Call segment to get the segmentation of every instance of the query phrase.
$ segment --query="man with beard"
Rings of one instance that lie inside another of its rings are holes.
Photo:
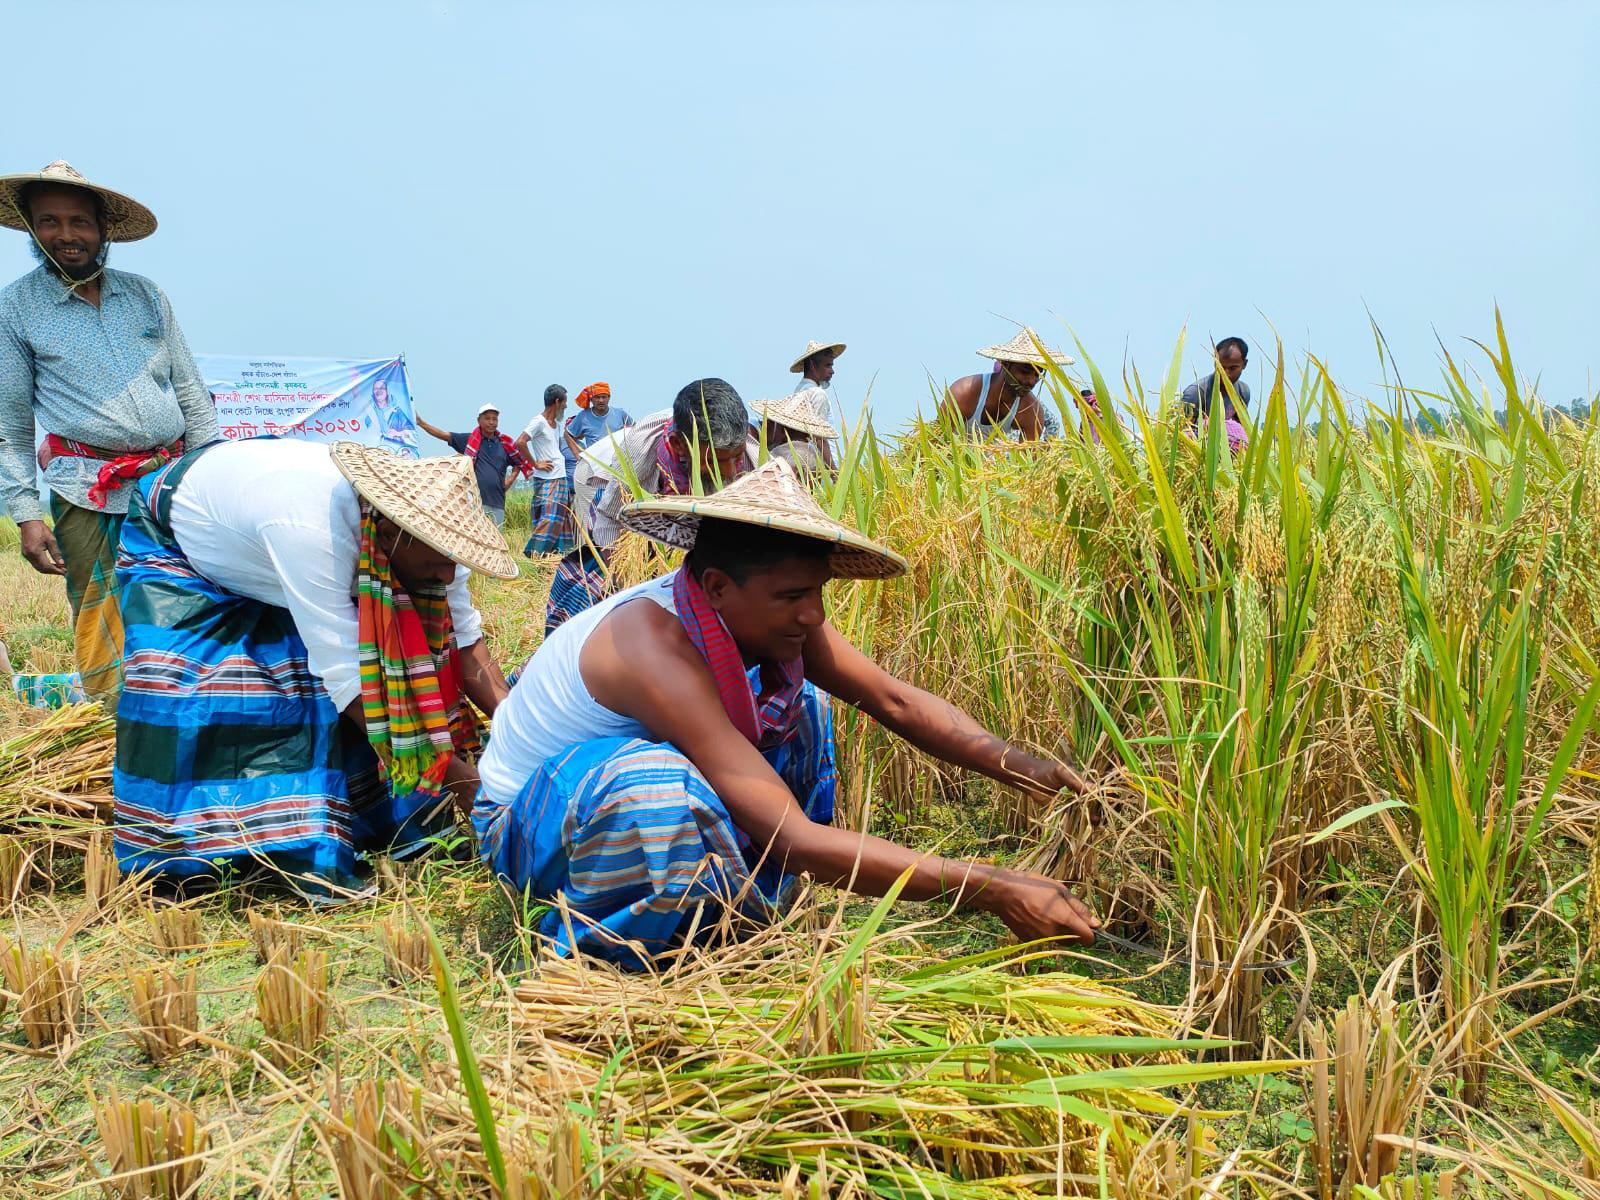
[[[1037,441],[1044,429],[1043,409],[1034,391],[1048,364],[1068,365],[1075,361],[1069,356],[1046,348],[1031,328],[1025,328],[1007,343],[983,348],[977,353],[996,362],[990,373],[965,377],[948,386],[945,403],[948,412],[959,420],[970,436],[985,440],[997,433],[1009,439],[1020,435],[1022,440]]]
[[[62,160],[38,172],[0,177],[0,225],[30,233],[40,266],[0,292],[0,499],[19,526],[22,556],[40,573],[64,576],[74,621],[75,652],[84,688],[91,697],[111,703],[120,689],[123,626],[114,571],[119,536],[135,481],[189,449],[213,442],[220,436],[214,406],[163,291],[147,278],[106,267],[110,244],[147,238],[157,228],[153,213],[128,197],[92,183]],[[54,529],[48,527],[36,488],[34,450],[37,430],[46,435],[37,456],[48,486]]]

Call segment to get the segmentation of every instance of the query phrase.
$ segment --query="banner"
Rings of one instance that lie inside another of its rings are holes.
[[[370,360],[253,357],[198,354],[195,359],[214,401],[223,437],[233,440],[272,435],[326,442],[349,440],[417,456],[419,451],[411,397],[403,359]]]

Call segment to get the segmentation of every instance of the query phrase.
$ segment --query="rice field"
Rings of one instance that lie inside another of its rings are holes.
[[[1314,358],[1292,369],[1281,352],[1255,402],[1250,448],[1231,459],[1219,428],[1184,437],[1174,414],[1181,346],[1161,380],[1054,377],[1064,437],[1006,454],[919,423],[886,443],[864,419],[819,497],[831,511],[907,554],[913,573],[890,583],[831,585],[832,620],[890,669],[961,704],[992,729],[1084,766],[1094,789],[1042,809],[995,785],[946,772],[845,708],[837,714],[843,821],[920,846],[1020,863],[1073,882],[1115,938],[1087,952],[1013,944],[990,918],[807,891],[783,924],[647,977],[543,957],[520,910],[474,864],[464,835],[421,862],[376,864],[372,898],[320,912],[235,886],[179,907],[116,875],[101,824],[109,802],[109,719],[91,708],[51,715],[0,709],[0,1191],[18,1196],[813,1197],[1600,1197],[1600,730],[1600,448],[1595,424],[1545,410],[1497,330],[1467,361],[1444,360],[1436,386],[1351,397]],[[0,630],[18,670],[64,670],[71,656],[59,583],[32,575],[5,532]],[[476,585],[496,656],[514,664],[538,644],[548,564],[528,564],[523,580]],[[1083,382],[1103,396],[1147,399],[1093,441],[1068,398]],[[635,542],[619,558],[628,579],[662,569],[655,552]],[[516,548],[526,536],[526,504],[507,530]]]

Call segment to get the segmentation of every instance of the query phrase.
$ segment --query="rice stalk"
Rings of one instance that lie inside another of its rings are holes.
[[[78,958],[64,958],[50,947],[40,946],[30,950],[18,941],[7,946],[0,958],[0,973],[14,1001],[28,1044],[35,1049],[69,1044],[75,1033],[83,999]]]
[[[130,992],[130,1010],[138,1024],[132,1031],[133,1039],[153,1062],[160,1064],[186,1049],[199,1029],[197,968],[192,965],[180,972],[167,965],[128,969],[126,973]]]
[[[100,1182],[105,1193],[123,1200],[187,1200],[198,1195],[210,1146],[210,1134],[200,1127],[193,1112],[174,1098],[123,1100],[114,1082],[104,1100],[98,1099],[90,1088],[89,1100],[111,1173]]]
[[[400,918],[390,915],[382,919],[377,926],[387,976],[396,982],[407,982],[427,977],[430,966],[430,953],[426,934],[414,928]]]
[[[27,843],[20,837],[0,834],[0,914],[9,911],[20,899],[34,873],[33,855]]]
[[[280,949],[291,957],[301,951],[304,941],[304,931],[298,925],[283,921],[281,910],[274,905],[270,915],[261,910],[251,909],[246,913],[258,963],[269,964]]]
[[[291,1066],[318,1047],[327,1033],[331,1004],[328,987],[327,952],[317,948],[307,948],[292,956],[288,948],[280,945],[273,950],[256,983],[257,1016],[263,1028],[270,1056],[282,1066]]]
[[[417,1194],[420,1172],[425,1169],[423,1149],[425,1124],[416,1105],[420,1098],[395,1079],[383,1084],[370,1079],[358,1084],[347,1098],[342,1094],[336,1079],[330,1093],[329,1117],[319,1122],[319,1132],[329,1152],[343,1200],[399,1200]]]
[[[199,948],[203,944],[199,910],[190,904],[164,904],[146,903],[143,907],[142,916],[149,931],[152,944],[163,952],[172,953]]]
[[[122,877],[115,856],[111,832],[102,829],[89,837],[84,860],[84,891],[90,908],[96,912],[105,911],[110,905]]]

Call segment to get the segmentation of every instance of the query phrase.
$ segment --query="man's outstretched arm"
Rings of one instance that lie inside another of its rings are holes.
[[[419,414],[414,414],[416,425],[435,438],[448,443],[452,437],[450,433],[430,423]]]
[[[1025,790],[1051,796],[1065,788],[1081,793],[1087,789],[1079,774],[1066,764],[1037,756],[988,731],[957,706],[888,674],[827,623],[809,636],[805,649],[806,675],[819,687],[860,709],[921,750],[941,760]]]
[[[788,872],[805,872],[821,882],[873,897],[885,894],[905,872],[911,872],[901,895],[910,900],[942,899],[996,914],[1024,940],[1058,936],[1090,941],[1098,923],[1062,883],[1034,875],[909,849],[877,837],[812,822],[760,753],[730,724],[704,660],[689,642],[675,616],[645,602],[619,610],[591,635],[579,658],[584,680],[599,703],[639,720],[654,738],[671,743],[689,758],[722,801],[737,826]]]

